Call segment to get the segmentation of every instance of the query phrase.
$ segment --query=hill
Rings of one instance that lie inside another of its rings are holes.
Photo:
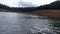
[[[50,3],[50,4],[37,7],[38,10],[43,9],[41,10],[50,9],[60,9],[60,1],[56,1],[52,3]]]
[[[27,12],[31,12],[37,10],[42,10],[53,9],[60,9],[60,1],[56,1],[47,5],[40,6],[36,7],[24,7],[26,8],[20,7],[11,7],[1,4],[0,5],[0,9],[3,9],[15,11]]]

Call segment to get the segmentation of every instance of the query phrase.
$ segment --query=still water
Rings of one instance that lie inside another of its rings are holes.
[[[18,13],[4,12],[0,12],[0,34],[59,34],[60,32],[60,20],[51,19],[42,19],[43,16],[32,15],[26,14]],[[44,17],[46,18],[46,16]]]

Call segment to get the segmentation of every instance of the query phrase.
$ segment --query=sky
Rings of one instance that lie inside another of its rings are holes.
[[[0,0],[0,3],[3,4],[7,5],[11,7],[36,7],[41,5],[50,4],[52,2],[57,1],[55,0]]]

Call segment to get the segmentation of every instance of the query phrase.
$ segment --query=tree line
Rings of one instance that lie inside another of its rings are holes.
[[[0,9],[5,9],[15,11],[23,11],[21,12],[31,11],[29,12],[36,10],[41,10],[52,9],[60,9],[60,1],[56,1],[54,2],[53,2],[49,4],[41,6],[35,7],[24,7],[26,8],[20,7],[11,7],[1,4],[0,5]]]

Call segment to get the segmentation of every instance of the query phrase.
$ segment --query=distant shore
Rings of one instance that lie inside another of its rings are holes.
[[[42,16],[48,16],[48,18],[59,18],[60,20],[60,10],[36,10],[31,12],[27,11],[29,12],[25,12],[15,11],[6,10],[2,9],[1,11],[0,9],[0,12],[9,12],[18,13],[22,13],[35,15]]]

